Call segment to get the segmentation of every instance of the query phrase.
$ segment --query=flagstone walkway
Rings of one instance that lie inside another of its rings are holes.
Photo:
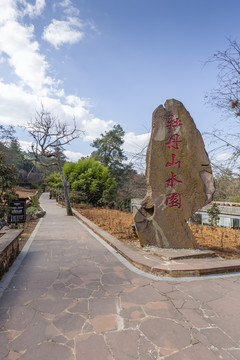
[[[132,359],[147,360],[159,359],[180,360],[208,360],[221,359],[225,360],[240,359],[240,275],[182,281],[182,279],[171,280],[155,279],[130,270],[81,225],[77,219],[65,216],[65,210],[57,206],[54,200],[48,200],[48,194],[43,194],[40,201],[48,214],[43,218],[28,252],[0,299],[0,360],[23,360],[128,360]],[[0,283],[4,284],[5,276]]]

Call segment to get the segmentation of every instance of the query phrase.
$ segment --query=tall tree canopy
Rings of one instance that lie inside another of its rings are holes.
[[[0,140],[1,142],[4,141],[11,139],[15,138],[14,137],[15,130],[14,130],[12,126],[8,126],[0,125]]]
[[[240,202],[240,176],[233,173],[231,170],[227,169],[223,169],[220,174],[220,171],[215,177],[215,182],[216,190],[214,194],[214,200],[219,201],[221,201]]]
[[[122,185],[131,174],[136,173],[133,169],[131,164],[126,163],[127,158],[124,154],[122,146],[124,142],[123,136],[124,138],[125,133],[121,126],[119,125],[114,125],[112,130],[104,133],[106,134],[101,134],[101,137],[94,140],[91,146],[96,148],[97,150],[92,152],[92,156],[106,166],[107,166],[111,173],[115,178],[118,184]]]

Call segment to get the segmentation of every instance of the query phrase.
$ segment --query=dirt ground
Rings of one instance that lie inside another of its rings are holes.
[[[194,224],[193,225],[189,225],[196,239],[199,246],[208,249],[213,250],[220,256],[226,258],[240,258],[240,229],[220,228]],[[132,228],[134,223],[133,216],[130,212],[124,212],[116,210],[93,208],[83,208],[79,206],[74,207],[78,211],[84,216],[120,240],[133,243],[135,246],[140,247],[138,240]]]

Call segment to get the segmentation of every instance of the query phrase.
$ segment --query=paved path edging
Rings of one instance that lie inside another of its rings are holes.
[[[120,254],[128,261],[137,268],[144,271],[155,275],[169,277],[197,277],[210,275],[240,272],[240,259],[226,260],[218,257],[214,258],[197,258],[174,260],[166,260],[160,259],[158,255],[151,254],[142,250],[139,250],[130,244],[125,244],[98,226],[75,210],[73,210],[74,215]]]
[[[33,241],[37,233],[42,221],[42,217],[37,224],[31,235],[28,240],[24,246],[22,250],[14,262],[7,273],[5,273],[1,280],[0,289],[0,299],[3,294],[3,293],[12,279],[14,275],[20,266],[23,260],[28,252],[29,248]],[[23,232],[22,230],[21,233]]]

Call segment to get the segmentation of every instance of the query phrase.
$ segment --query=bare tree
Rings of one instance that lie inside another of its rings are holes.
[[[57,165],[61,178],[63,186],[67,215],[73,215],[69,198],[69,186],[65,178],[62,165],[63,151],[63,147],[79,137],[83,132],[77,129],[76,126],[75,119],[73,119],[73,123],[71,127],[65,122],[60,120],[51,113],[46,110],[42,104],[40,111],[36,113],[35,117],[28,125],[28,131],[34,140],[32,144],[32,151],[35,157],[36,161],[40,162],[41,165],[46,166],[50,166]],[[49,161],[44,161],[44,159],[53,159],[49,165]]]
[[[215,146],[214,152],[225,150],[230,155],[226,157],[229,162],[235,164],[240,157],[240,151],[239,140],[240,134],[238,130],[240,121],[240,45],[235,41],[228,39],[229,47],[223,51],[218,51],[208,59],[207,63],[216,62],[218,69],[218,78],[217,76],[218,87],[212,90],[206,97],[207,102],[216,107],[224,111],[227,116],[228,126],[231,130],[226,133],[226,131],[215,130],[207,135],[210,135]]]
[[[221,109],[225,110],[229,114],[240,116],[240,45],[235,41],[228,39],[229,45],[227,49],[223,51],[218,51],[209,58],[207,62],[208,63],[214,62],[217,63],[218,73],[217,81],[218,83],[218,87],[210,92],[206,97],[210,103],[216,106]]]
[[[240,133],[237,132],[237,129],[234,133],[224,131],[219,129],[215,129],[211,132],[205,132],[203,133],[206,143],[207,141],[210,148],[211,148],[208,153],[210,157],[212,166],[215,173],[226,171],[229,167],[235,169],[239,167],[240,151],[240,146],[238,145],[239,141]]]
[[[129,177],[123,185],[123,186],[118,188],[115,199],[115,206],[121,210],[130,209],[130,203],[132,198],[138,198],[142,199],[145,195],[147,190],[146,186],[146,182],[145,175],[136,173]]]

